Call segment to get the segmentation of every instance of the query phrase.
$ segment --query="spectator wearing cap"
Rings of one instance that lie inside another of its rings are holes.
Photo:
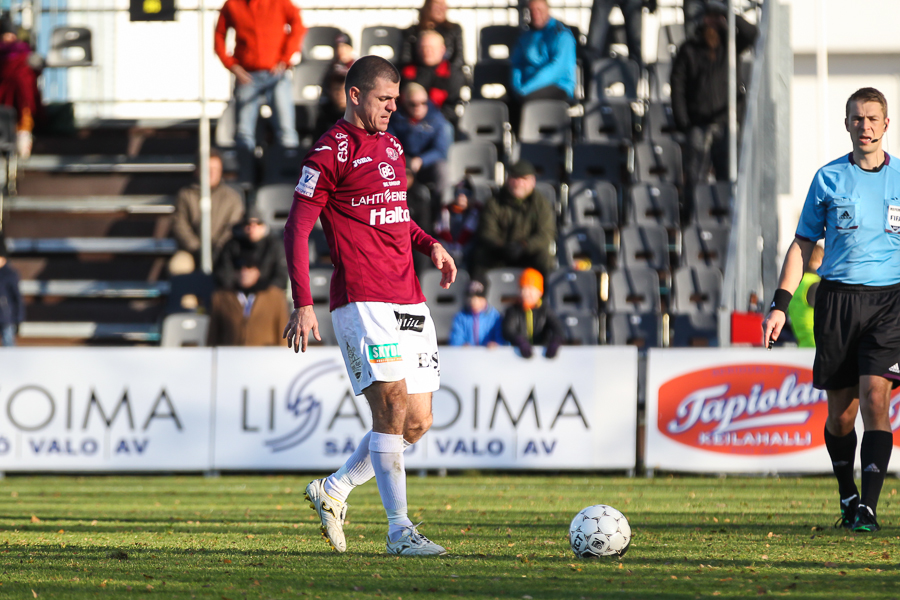
[[[262,280],[260,266],[255,256],[251,252],[237,257],[233,265],[237,277],[235,288],[230,290],[218,290],[213,293],[210,312],[210,322],[208,340],[209,346],[281,346],[283,332],[288,320],[287,302],[284,289],[265,284]]]
[[[728,91],[727,6],[722,2],[712,0],[706,5],[703,19],[692,37],[683,44],[674,58],[670,82],[673,114],[677,126],[687,137],[684,166],[687,191],[690,198],[695,185],[707,181],[711,168],[717,180],[726,180],[728,176]],[[738,56],[750,48],[758,35],[757,27],[739,15],[735,15],[736,49]],[[737,69],[738,118],[742,116],[746,90],[741,69]]]
[[[454,346],[482,346],[493,347],[506,344],[502,329],[502,317],[497,309],[490,305],[486,297],[486,287],[481,281],[472,280],[467,291],[467,306],[455,316],[450,332],[449,345]]]
[[[427,30],[420,33],[418,39],[418,50],[416,59],[400,67],[402,85],[412,82],[420,84],[426,89],[428,97],[454,127],[459,120],[455,109],[461,102],[461,91],[466,79],[461,68],[454,68],[445,56],[446,48],[442,35],[437,30]]]
[[[471,182],[464,179],[454,187],[452,200],[447,205],[442,207],[439,218],[435,224],[434,231],[434,236],[439,239],[458,265],[467,264],[474,244],[480,216],[480,208]]]
[[[17,114],[17,153],[23,158],[28,158],[31,153],[35,121],[41,108],[40,93],[37,82],[38,75],[31,63],[32,50],[28,43],[19,39],[18,30],[7,14],[0,17],[0,104],[14,108]]]
[[[284,291],[287,284],[287,270],[283,244],[279,236],[270,231],[269,227],[263,220],[257,208],[251,207],[246,213],[241,225],[235,228],[234,237],[225,245],[214,270],[215,284],[218,289],[229,290],[239,289],[240,275],[235,265],[240,261],[250,260],[260,271],[259,284],[264,288],[272,286]]]
[[[236,81],[234,92],[237,115],[237,130],[235,141],[242,154],[242,177],[251,176],[253,152],[256,146],[256,126],[260,106],[265,100],[272,109],[277,142],[283,147],[293,149],[299,147],[299,138],[295,124],[295,109],[292,94],[292,84],[286,72],[294,54],[299,52],[302,38],[306,30],[302,22],[299,9],[289,0],[227,0],[221,9],[214,36],[215,51],[225,67],[234,74]],[[226,37],[229,29],[235,30],[235,43],[233,53],[229,55],[226,45]]]
[[[16,270],[9,265],[7,255],[7,248],[4,236],[0,232],[0,346],[14,346],[19,325],[25,318],[24,304],[19,287],[19,276]]]
[[[227,242],[231,239],[234,226],[240,223],[244,214],[243,200],[238,191],[222,182],[223,166],[221,156],[216,150],[212,148],[209,159],[209,177],[211,196],[211,236],[213,259],[214,263]],[[179,190],[176,197],[175,210],[173,217],[172,233],[180,252],[189,256],[178,256],[173,262],[184,262],[189,267],[186,272],[193,271],[201,250],[201,217],[199,184],[195,183]],[[194,177],[199,180],[199,159]]]
[[[554,358],[565,338],[563,326],[559,319],[542,300],[544,288],[543,277],[537,270],[529,268],[524,270],[520,278],[520,298],[518,302],[507,309],[503,322],[503,335],[506,340],[518,348],[524,358],[532,358],[534,345],[543,345],[545,349],[545,357]]]
[[[483,281],[487,270],[502,267],[532,267],[544,274],[551,272],[554,266],[554,258],[551,253],[551,247],[556,235],[555,217],[548,202],[536,187],[535,169],[527,160],[520,160],[510,168],[506,183],[486,204],[480,218],[476,244],[471,261],[471,267],[475,278]]]
[[[464,64],[463,33],[460,25],[447,20],[447,5],[446,0],[425,0],[419,11],[418,22],[407,29],[404,33],[404,39],[399,58],[399,64],[408,64],[415,61],[419,37],[425,31],[433,30],[441,34],[445,45],[445,57],[452,68],[458,70],[462,68]]]
[[[407,169],[413,173],[416,182],[426,185],[432,192],[432,206],[437,206],[445,188],[449,187],[447,159],[449,148],[453,141],[453,127],[430,100],[426,89],[418,83],[410,82],[402,88],[398,111],[392,115],[387,131],[398,138],[403,147],[406,158]]]

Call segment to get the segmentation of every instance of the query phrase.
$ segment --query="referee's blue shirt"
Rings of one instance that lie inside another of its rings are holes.
[[[854,285],[886,286],[900,282],[900,169],[886,152],[883,166],[878,171],[865,171],[855,164],[851,153],[824,166],[816,173],[808,193],[800,218],[796,237],[814,242],[825,238],[824,259],[817,273],[824,279]]]

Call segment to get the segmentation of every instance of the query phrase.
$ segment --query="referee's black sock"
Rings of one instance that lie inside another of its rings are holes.
[[[891,432],[872,430],[864,433],[860,449],[860,453],[862,472],[862,491],[860,503],[870,508],[874,514],[890,460],[893,444],[893,436]]]
[[[830,433],[826,426],[824,434],[825,443],[832,462],[833,471],[838,483],[840,497],[843,501],[859,494],[858,490],[854,480],[854,465],[857,442],[857,435],[855,429],[845,436],[837,437]]]

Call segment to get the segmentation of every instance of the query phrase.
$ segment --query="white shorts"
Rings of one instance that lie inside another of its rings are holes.
[[[375,381],[390,382],[405,380],[408,394],[435,392],[440,388],[440,366],[435,329],[428,307],[424,303],[408,305],[377,302],[353,302],[332,311],[332,320],[337,340],[342,352],[354,393],[358,396]]]

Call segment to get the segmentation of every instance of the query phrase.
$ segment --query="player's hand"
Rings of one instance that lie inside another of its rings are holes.
[[[288,348],[293,347],[295,353],[299,351],[306,351],[309,339],[310,331],[318,342],[322,340],[319,334],[318,323],[312,306],[303,306],[298,309],[294,309],[284,330],[283,334],[283,338],[287,340]]]
[[[764,343],[767,348],[771,348],[774,343],[778,339],[786,321],[786,316],[784,312],[780,310],[772,309],[767,315],[762,324],[762,328],[764,333]]]
[[[420,157],[413,157],[409,159],[407,164],[413,173],[418,173],[421,168],[424,160]]]
[[[456,281],[457,269],[454,259],[444,248],[441,244],[436,243],[432,246],[431,257],[434,264],[442,273],[442,277],[440,285],[444,289],[448,289],[452,283]]]
[[[235,76],[238,83],[242,85],[246,85],[252,82],[252,78],[248,72],[241,66],[236,64],[231,67],[231,71]]]
[[[280,62],[270,69],[270,73],[276,76],[280,76],[286,71],[287,66],[284,62]]]

